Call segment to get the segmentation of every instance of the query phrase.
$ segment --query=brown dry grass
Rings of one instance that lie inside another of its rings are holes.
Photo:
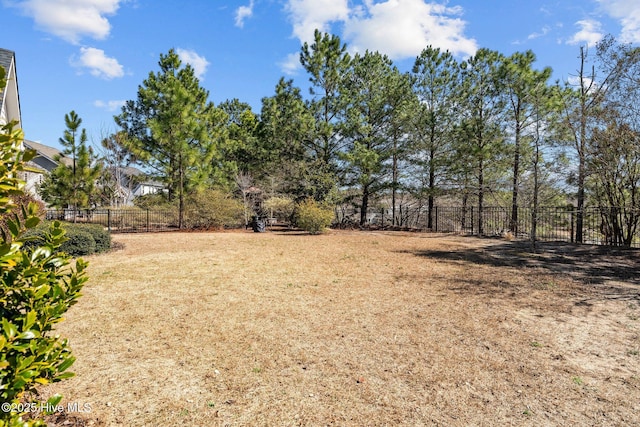
[[[58,331],[69,338],[77,359],[74,378],[46,389],[46,393],[62,392],[66,402],[89,403],[93,410],[84,416],[90,425],[124,426],[297,425],[449,425],[631,425],[640,423],[640,303],[636,278],[616,277],[616,259],[611,260],[613,276],[595,281],[584,270],[525,252],[510,242],[425,234],[336,232],[315,237],[293,233],[227,233],[120,235],[114,238],[125,249],[90,258],[90,280],[78,305],[71,309]],[[623,268],[638,269],[637,253],[624,254]],[[557,271],[550,267],[557,264],[566,267]]]

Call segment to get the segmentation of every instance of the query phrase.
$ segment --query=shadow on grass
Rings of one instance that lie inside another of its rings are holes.
[[[540,268],[549,272],[566,274],[588,285],[595,285],[594,290],[602,291],[608,299],[640,300],[640,250],[634,249],[574,244],[558,242],[539,242],[535,253],[531,251],[531,242],[505,241],[497,241],[481,247],[450,250],[429,250],[409,251],[414,255],[427,258],[472,265],[488,265],[498,267],[531,268]]]

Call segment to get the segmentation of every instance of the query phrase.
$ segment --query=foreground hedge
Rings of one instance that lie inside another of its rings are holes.
[[[85,274],[86,264],[78,258],[73,266],[71,257],[59,250],[66,238],[65,231],[57,221],[50,224],[46,231],[40,226],[41,236],[29,239],[25,235],[36,230],[40,222],[38,205],[34,203],[17,205],[15,201],[25,195],[24,188],[25,183],[18,178],[25,169],[25,164],[35,156],[35,151],[22,149],[23,131],[14,128],[15,122],[0,127],[0,213],[3,217],[3,226],[0,231],[0,427],[43,427],[47,425],[41,418],[45,413],[39,410],[57,407],[63,397],[57,394],[46,401],[40,399],[39,387],[74,376],[68,369],[75,361],[67,342],[54,331],[56,324],[63,320],[65,312],[78,300],[82,288],[87,279]],[[4,86],[3,80],[4,72],[0,66],[0,87]]]
[[[60,251],[64,252],[71,256],[85,256],[108,251],[111,247],[111,237],[108,231],[98,224],[85,224],[63,223],[67,239],[60,247]],[[26,235],[29,239],[25,244],[27,248],[36,247],[42,243],[46,231],[50,226],[50,222],[43,222],[35,228],[28,231]]]

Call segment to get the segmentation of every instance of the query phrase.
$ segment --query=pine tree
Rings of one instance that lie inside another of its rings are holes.
[[[460,65],[449,51],[443,51],[428,45],[416,59],[412,71],[413,89],[419,100],[413,115],[413,127],[411,134],[413,141],[413,163],[417,168],[417,175],[422,177],[417,193],[421,196],[426,193],[427,197],[427,228],[432,229],[434,225],[435,197],[442,192],[451,161],[455,124],[462,101],[456,98],[456,90],[460,83]]]
[[[159,63],[160,71],[149,75],[139,88],[136,100],[127,101],[120,115],[115,117],[115,121],[127,135],[127,148],[137,158],[138,162],[154,171],[154,176],[166,184],[170,201],[177,199],[179,204],[179,227],[183,228],[185,195],[191,190],[211,185],[221,167],[226,168],[221,147],[226,137],[220,126],[224,123],[224,113],[207,100],[209,93],[201,87],[192,67],[188,64],[183,65],[177,53],[172,48],[167,55],[161,55]]]
[[[65,115],[65,123],[67,128],[59,142],[64,148],[61,155],[56,160],[60,163],[41,184],[40,191],[44,201],[52,206],[60,208],[69,207],[75,209],[85,209],[95,203],[98,194],[96,183],[101,171],[101,166],[96,161],[92,148],[87,146],[87,138],[86,129],[80,127],[82,120],[74,110],[69,113]]]

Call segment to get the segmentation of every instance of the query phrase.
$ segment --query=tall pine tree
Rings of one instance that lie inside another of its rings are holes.
[[[178,200],[179,210],[179,228],[183,227],[184,221],[185,197],[188,191],[195,188],[211,185],[211,177],[215,176],[216,162],[220,160],[220,140],[224,135],[220,128],[224,114],[208,100],[208,91],[201,87],[190,64],[183,65],[177,53],[172,49],[165,55],[161,55],[159,63],[160,71],[150,74],[138,89],[137,99],[128,101],[123,108],[121,114],[115,117],[116,123],[128,134],[127,147],[135,156],[140,164],[153,170],[155,177],[167,184],[169,201]]]
[[[422,196],[426,192],[427,200],[427,228],[432,229],[434,225],[434,213],[435,199],[442,191],[443,183],[447,177],[447,167],[451,161],[451,154],[454,135],[453,131],[460,107],[461,101],[456,98],[456,90],[460,83],[460,69],[458,63],[449,51],[442,51],[438,48],[427,46],[416,59],[412,71],[412,77],[413,89],[419,100],[413,115],[413,128],[411,132],[413,141],[413,164],[418,167],[419,176],[424,176],[418,190],[418,195]]]
[[[69,207],[75,209],[86,209],[96,202],[97,194],[96,181],[101,173],[101,166],[96,161],[92,148],[87,146],[87,138],[86,129],[80,129],[82,120],[74,110],[69,113],[65,115],[65,123],[67,128],[59,142],[64,148],[62,152],[64,156],[58,156],[57,160],[60,164],[45,178],[40,187],[40,192],[44,201],[52,206],[60,208]]]

